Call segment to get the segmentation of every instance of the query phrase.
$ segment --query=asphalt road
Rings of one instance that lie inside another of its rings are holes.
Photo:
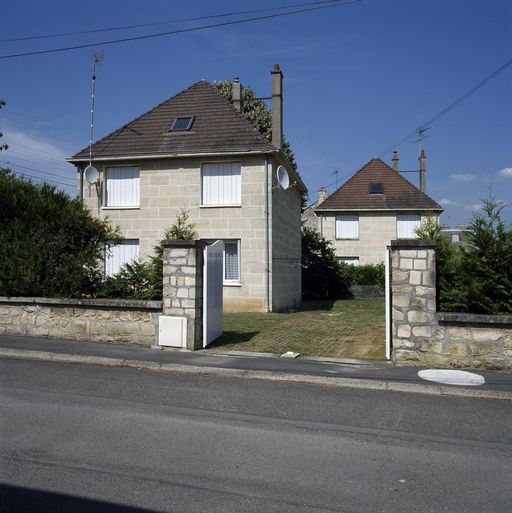
[[[220,512],[331,512],[512,512],[512,408],[509,401],[435,396],[186,375],[163,374],[126,369],[0,359],[0,512],[111,512],[130,513],[135,511]]]

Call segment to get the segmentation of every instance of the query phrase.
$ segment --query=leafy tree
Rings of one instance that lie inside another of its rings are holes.
[[[95,218],[78,198],[72,199],[65,193],[47,184],[37,185],[28,180],[17,177],[9,170],[3,169],[0,174],[0,295],[11,296],[80,297],[93,295],[102,279],[100,265],[104,255],[104,246],[107,240],[119,240],[119,233],[106,221]]]
[[[112,298],[158,300],[162,299],[163,277],[163,260],[164,242],[168,240],[193,240],[197,238],[195,227],[189,220],[190,212],[185,209],[181,209],[177,216],[175,223],[165,230],[163,238],[154,248],[154,253],[147,262],[139,262],[135,261],[125,264],[116,275],[105,278],[99,294],[100,297]]]
[[[483,214],[474,214],[473,219],[469,227],[469,234],[467,238],[469,246],[464,252],[462,267],[465,278],[465,284],[467,291],[467,308],[469,312],[487,314],[512,313],[512,226],[507,227],[501,216],[502,210],[506,207],[505,203],[496,201],[494,198],[490,197],[482,201]]]
[[[350,284],[348,279],[343,273],[343,268],[336,258],[334,249],[331,243],[317,231],[304,225],[302,227],[302,294],[304,298],[313,299],[339,299],[352,297],[350,290]]]
[[[272,137],[272,119],[271,114],[265,103],[261,100],[257,100],[254,91],[248,86],[243,86],[242,91],[243,115],[267,140],[271,141]],[[232,103],[232,83],[229,81],[214,81],[214,88],[228,101]],[[297,166],[293,152],[289,143],[283,137],[283,144],[282,151],[285,157],[294,170],[297,171]]]

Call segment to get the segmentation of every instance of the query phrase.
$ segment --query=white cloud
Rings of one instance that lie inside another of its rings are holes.
[[[471,205],[467,205],[463,208],[467,211],[477,211],[482,210],[482,206],[481,202],[476,204]]]
[[[512,167],[508,167],[510,168],[506,168],[502,169],[497,173],[500,178],[512,178]]]
[[[444,198],[438,201],[441,206],[457,206],[460,204],[458,203],[446,198]]]
[[[65,164],[65,159],[69,156],[66,152],[52,144],[44,141],[32,135],[16,130],[9,129],[4,132],[3,142],[7,143],[12,151],[16,151],[27,156],[34,155],[37,160],[37,156],[44,157]]]
[[[450,180],[460,182],[467,182],[472,181],[476,179],[476,176],[472,174],[453,174],[449,176]]]

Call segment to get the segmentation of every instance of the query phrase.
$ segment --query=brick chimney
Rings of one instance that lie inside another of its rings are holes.
[[[274,64],[274,67],[271,73],[272,79],[272,144],[280,150],[282,149],[283,135],[283,117],[282,106],[283,100],[282,85],[283,75],[278,64]]]
[[[392,167],[395,172],[398,172],[398,164],[399,160],[398,155],[396,149],[394,152],[393,150],[392,163]]]
[[[420,191],[424,193],[426,192],[426,180],[425,176],[426,170],[426,157],[424,149],[422,149],[420,153],[420,155],[418,159],[419,161],[419,175]]]
[[[241,114],[243,113],[242,94],[242,87],[240,81],[238,77],[233,79],[232,88],[232,101],[233,105]]]
[[[324,186],[322,185],[318,191],[318,205],[322,203],[327,197],[327,192]]]

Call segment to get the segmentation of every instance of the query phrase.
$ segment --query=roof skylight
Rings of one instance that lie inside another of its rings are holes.
[[[170,130],[173,131],[185,131],[190,130],[191,127],[195,118],[194,116],[177,116],[173,122]]]
[[[370,183],[369,186],[369,193],[372,194],[383,194],[384,190],[384,186],[383,183]]]

